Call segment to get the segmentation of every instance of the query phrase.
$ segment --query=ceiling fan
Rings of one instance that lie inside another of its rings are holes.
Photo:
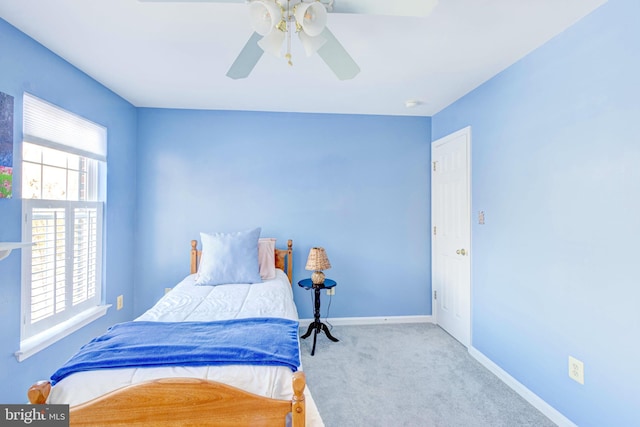
[[[292,33],[297,33],[308,57],[316,52],[340,80],[352,79],[360,72],[360,68],[326,25],[327,12],[406,16],[427,16],[437,4],[438,0],[297,0],[138,0],[142,2],[177,2],[244,3],[248,4],[249,14],[254,31],[234,62],[226,75],[233,79],[247,78],[265,51],[277,56],[284,56],[291,66],[291,41]]]

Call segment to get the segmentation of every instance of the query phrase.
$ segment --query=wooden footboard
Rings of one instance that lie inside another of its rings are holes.
[[[202,426],[283,426],[286,418],[291,413],[292,427],[304,427],[306,414],[304,393],[305,383],[304,373],[299,371],[293,374],[293,397],[291,401],[271,399],[255,395],[227,385],[211,381],[192,378],[169,378],[150,381],[125,387],[70,409],[70,426],[179,426],[183,425]],[[30,387],[28,394],[30,402],[34,404],[41,404],[45,402],[51,388],[49,382],[43,382]]]

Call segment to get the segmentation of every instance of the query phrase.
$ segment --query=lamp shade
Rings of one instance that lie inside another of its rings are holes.
[[[296,5],[295,18],[297,22],[302,28],[304,32],[313,37],[319,35],[324,29],[327,19],[327,14],[325,6],[318,2],[314,2],[310,3],[300,3]]]
[[[310,250],[305,269],[312,271],[318,271],[330,269],[331,265],[327,256],[324,248],[320,247],[314,247],[310,249]]]
[[[282,18],[282,14],[280,8],[272,1],[264,1],[258,0],[250,3],[249,6],[249,12],[251,21],[254,31],[263,36],[264,36],[273,31]]]

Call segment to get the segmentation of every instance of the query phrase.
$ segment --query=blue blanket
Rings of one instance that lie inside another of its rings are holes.
[[[241,364],[285,366],[295,372],[300,365],[298,341],[298,321],[278,318],[251,318],[211,322],[160,322],[136,321],[117,324],[110,328],[105,334],[94,339],[85,345],[63,366],[50,377],[53,385],[72,373],[98,369],[171,366],[193,366]]]

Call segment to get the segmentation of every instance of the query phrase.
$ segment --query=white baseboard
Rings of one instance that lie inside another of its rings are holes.
[[[392,316],[370,317],[355,317],[333,318],[328,318],[328,324],[344,326],[355,325],[369,325],[390,324],[413,323],[433,323],[433,317],[430,315],[418,315],[414,316]],[[300,319],[300,326],[308,326],[314,319]],[[325,317],[320,320],[325,321]]]
[[[528,402],[560,427],[577,427],[575,424],[546,402],[514,378],[474,347],[470,346],[468,350],[469,354],[511,388]]]

